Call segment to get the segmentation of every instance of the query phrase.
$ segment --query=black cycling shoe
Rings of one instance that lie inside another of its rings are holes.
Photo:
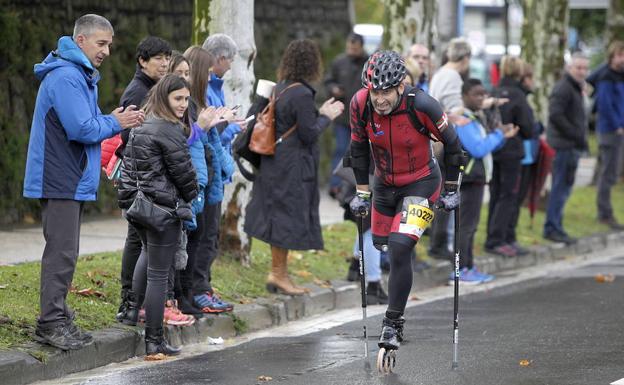
[[[59,323],[54,326],[48,327],[36,327],[34,339],[39,342],[58,348],[65,351],[70,350],[77,350],[88,344],[77,336],[75,329],[70,326],[76,327],[71,323],[68,324],[64,323]]]

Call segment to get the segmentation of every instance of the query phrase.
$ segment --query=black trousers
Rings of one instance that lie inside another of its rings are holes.
[[[169,274],[178,245],[181,228],[181,223],[179,222],[170,225],[162,232],[155,232],[135,225],[136,230],[146,247],[146,252],[141,254],[135,269],[133,284],[133,290],[139,298],[144,298],[143,304],[146,312],[146,326],[152,328],[161,328],[162,326],[168,279]]]
[[[488,217],[487,236],[485,244],[486,248],[493,248],[505,244],[507,235],[513,214],[517,210],[519,185],[521,170],[521,159],[513,159],[511,160],[494,161],[492,179],[490,182],[490,197]]]
[[[187,247],[187,251],[189,255],[189,260],[193,259],[194,268],[190,271],[186,271],[184,280],[192,279],[192,288],[194,295],[208,291],[212,291],[211,280],[211,267],[218,254],[219,231],[221,216],[221,203],[218,204],[205,206],[203,212],[197,215],[197,222],[198,228],[193,232],[189,234]]]
[[[514,209],[509,223],[507,232],[505,237],[506,243],[511,244],[516,242],[516,229],[518,222],[521,208],[524,201],[527,195],[529,188],[529,184],[532,174],[534,168],[530,165],[522,165],[520,179],[516,204],[513,208]]]
[[[126,291],[131,290],[133,282],[133,276],[135,268],[143,247],[142,244],[141,239],[134,226],[128,221],[128,226],[126,239],[122,255],[121,278],[121,283],[122,291]]]
[[[473,261],[474,239],[479,224],[481,208],[485,189],[485,185],[480,183],[462,183],[461,190],[460,217],[459,230],[460,236],[459,240],[460,262],[460,268],[473,268]]]
[[[79,253],[80,226],[83,207],[83,202],[73,200],[51,199],[41,199],[43,236],[46,242],[41,261],[40,296],[40,314],[38,320],[38,327],[46,328],[55,326],[60,323],[65,323],[73,319],[74,313],[67,305],[66,298],[72,282]]]

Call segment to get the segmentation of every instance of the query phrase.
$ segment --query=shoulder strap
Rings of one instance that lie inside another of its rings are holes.
[[[281,91],[280,92],[274,100],[275,103],[280,97],[281,97],[283,93],[289,89],[290,89],[296,86],[303,85],[299,82],[295,82],[286,87]]]
[[[135,134],[133,129],[131,129],[130,136],[131,144],[130,142],[131,148],[130,146],[131,152],[131,156],[132,158],[135,171],[136,179],[136,186],[138,190],[141,190],[140,185],[140,181],[138,169],[135,155],[134,150],[134,144]]]
[[[277,145],[290,136],[295,130],[297,128],[297,124],[296,123],[291,127],[282,135],[276,140],[275,144]],[[294,82],[294,83],[288,86],[281,91],[278,95],[274,102],[276,102],[283,93],[287,90],[296,86],[301,85],[303,85],[299,82]]]
[[[406,89],[407,95],[407,99],[406,106],[408,115],[411,122],[415,129],[421,134],[427,137],[435,142],[439,142],[437,138],[435,138],[418,117],[416,113],[416,104],[415,100],[417,92],[425,92],[415,87],[411,87]]]

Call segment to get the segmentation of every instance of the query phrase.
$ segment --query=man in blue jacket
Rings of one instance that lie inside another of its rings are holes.
[[[611,189],[617,180],[618,170],[621,164],[622,150],[624,139],[624,41],[614,41],[608,48],[608,64],[601,67],[588,77],[587,81],[595,87],[595,101],[598,114],[597,128],[599,143],[599,155],[601,160],[598,181],[597,205],[599,222],[607,225],[616,230],[623,230],[624,226],[618,223],[614,216],[611,201]]]
[[[113,36],[113,28],[108,20],[98,15],[89,14],[81,17],[75,23],[73,37],[65,36],[59,39],[58,48],[47,56],[42,63],[36,64],[34,70],[41,83],[37,97],[32,123],[27,157],[23,195],[27,198],[40,199],[42,207],[42,225],[46,245],[42,256],[40,292],[40,313],[35,334],[37,340],[64,350],[78,349],[92,342],[92,337],[73,324],[74,314],[66,305],[66,297],[71,284],[78,256],[81,215],[84,201],[96,201],[100,170],[100,141],[117,134],[122,128],[137,126],[142,123],[144,114],[133,106],[115,109],[110,115],[102,115],[97,103],[97,83],[100,77],[97,68],[109,54]]]

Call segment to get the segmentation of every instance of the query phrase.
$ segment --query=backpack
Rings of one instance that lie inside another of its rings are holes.
[[[415,100],[417,92],[425,92],[415,87],[406,87],[407,97],[406,108],[408,116],[413,127],[421,134],[427,137],[435,142],[439,141],[424,125],[417,116],[415,109],[416,104]],[[365,127],[370,121],[373,131],[376,131],[375,126],[372,121],[373,109],[369,94],[367,91],[365,106],[358,123]]]
[[[267,105],[258,115],[252,132],[249,144],[249,149],[256,154],[265,155],[274,155],[275,151],[275,146],[293,133],[296,128],[296,124],[294,125],[278,139],[276,141],[275,126],[275,107],[276,103],[285,91],[296,86],[301,85],[301,83],[296,82],[284,88],[275,98],[275,91],[271,96]]]

